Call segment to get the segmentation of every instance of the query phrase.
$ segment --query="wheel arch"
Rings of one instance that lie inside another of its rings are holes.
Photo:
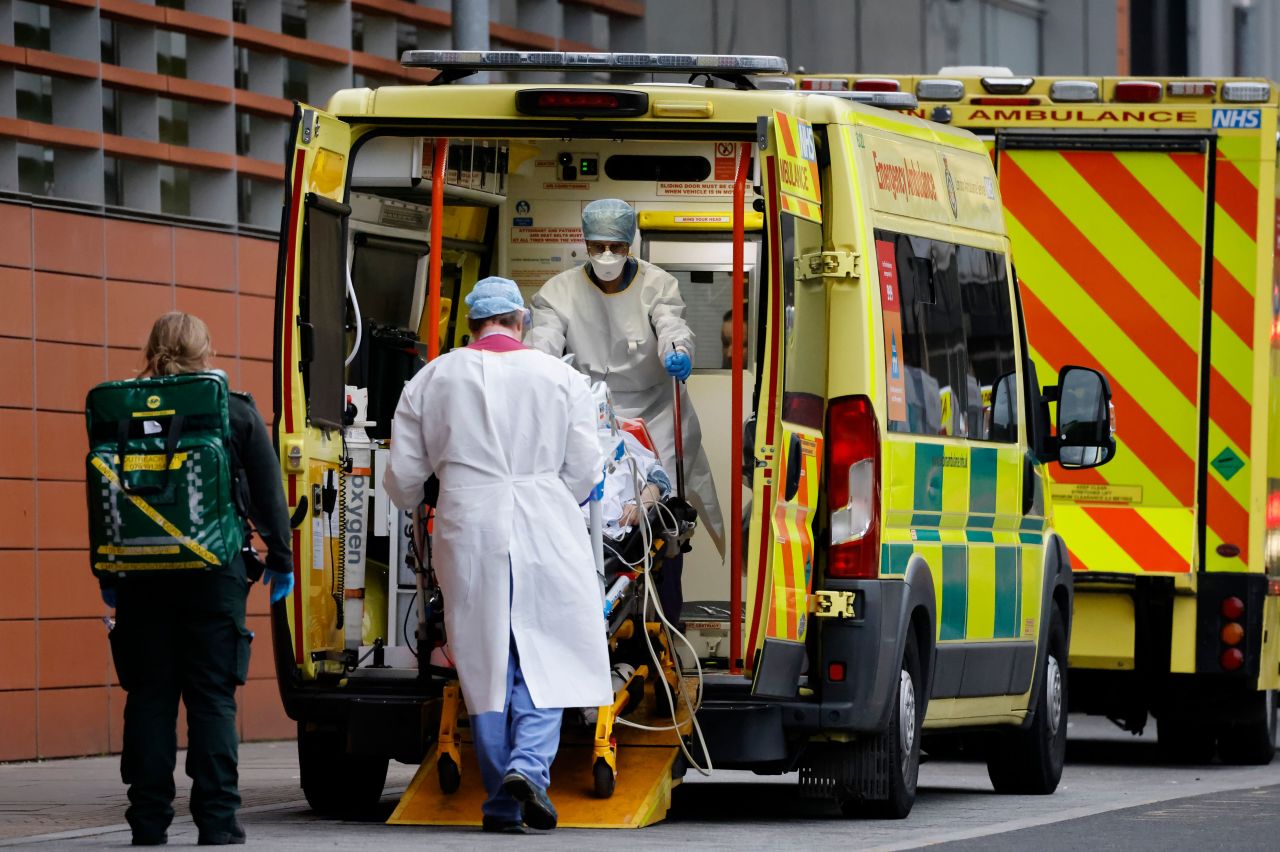
[[[936,599],[933,573],[927,561],[918,554],[912,554],[903,577],[908,593],[904,596],[899,621],[898,647],[904,651],[909,631],[914,635],[921,658],[921,667],[925,677],[922,693],[926,698],[931,694],[936,664],[936,642],[937,630]]]

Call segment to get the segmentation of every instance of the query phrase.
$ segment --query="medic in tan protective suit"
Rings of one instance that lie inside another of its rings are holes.
[[[695,336],[683,318],[685,307],[675,278],[658,267],[630,255],[630,246],[636,232],[636,213],[630,205],[619,199],[600,199],[585,206],[581,219],[589,262],[556,275],[532,299],[533,324],[525,342],[532,347],[558,357],[568,352],[574,355],[574,365],[593,381],[607,381],[619,416],[645,419],[664,467],[675,472],[672,376],[680,380],[685,480],[688,498],[723,556],[723,522],[708,459],[702,447],[700,425],[683,382],[691,374]],[[674,622],[679,622],[682,597],[680,590],[681,558],[667,561],[658,590],[665,614]]]

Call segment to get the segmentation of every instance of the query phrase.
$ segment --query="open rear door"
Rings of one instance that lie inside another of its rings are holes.
[[[818,507],[823,453],[822,429],[826,383],[826,292],[823,278],[821,185],[814,130],[807,122],[779,111],[760,120],[761,176],[764,187],[769,252],[766,324],[758,414],[754,448],[753,516],[747,550],[747,581],[744,661],[752,676],[755,695],[793,698],[803,669],[815,549],[813,521]]]
[[[306,679],[322,671],[341,672],[344,665],[342,618],[343,578],[342,539],[337,494],[339,484],[346,353],[347,226],[350,209],[345,202],[352,136],[349,125],[324,112],[302,104],[295,107],[293,147],[287,161],[285,206],[277,284],[275,350],[275,425],[287,499],[293,516],[294,594],[286,602],[293,661]],[[278,662],[283,656],[280,646],[284,637],[276,635]]]

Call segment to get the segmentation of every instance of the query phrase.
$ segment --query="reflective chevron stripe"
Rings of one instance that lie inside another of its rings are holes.
[[[1200,452],[1201,383],[1208,156],[1196,152],[1001,150],[999,174],[1019,274],[1032,356],[1042,377],[1052,376],[1064,365],[1077,364],[1102,370],[1110,378],[1117,411],[1117,455],[1112,463],[1095,471],[1055,471],[1055,524],[1071,548],[1074,568],[1113,572],[1188,572],[1196,561],[1197,464]],[[1208,567],[1244,569],[1249,559],[1249,469],[1253,424],[1254,316],[1258,226],[1257,136],[1236,137],[1253,145],[1252,172],[1226,139],[1215,160],[1213,281],[1207,392],[1209,401],[1208,460],[1224,453],[1221,470],[1210,467],[1205,496]],[[1217,556],[1215,547],[1226,540],[1241,548],[1242,556],[1233,560]]]

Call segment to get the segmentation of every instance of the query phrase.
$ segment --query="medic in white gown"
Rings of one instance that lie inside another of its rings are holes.
[[[700,425],[683,381],[691,374],[695,336],[684,319],[685,307],[675,278],[658,267],[630,255],[630,245],[636,233],[636,213],[630,205],[620,199],[601,199],[586,205],[581,218],[590,263],[561,272],[546,282],[532,299],[533,326],[525,341],[529,346],[555,356],[573,353],[575,366],[594,382],[607,381],[619,417],[644,418],[664,466],[674,473],[675,457],[672,376],[681,380],[684,464],[687,497],[723,556],[723,523],[708,458],[703,448]],[[676,621],[679,612],[667,612]]]

